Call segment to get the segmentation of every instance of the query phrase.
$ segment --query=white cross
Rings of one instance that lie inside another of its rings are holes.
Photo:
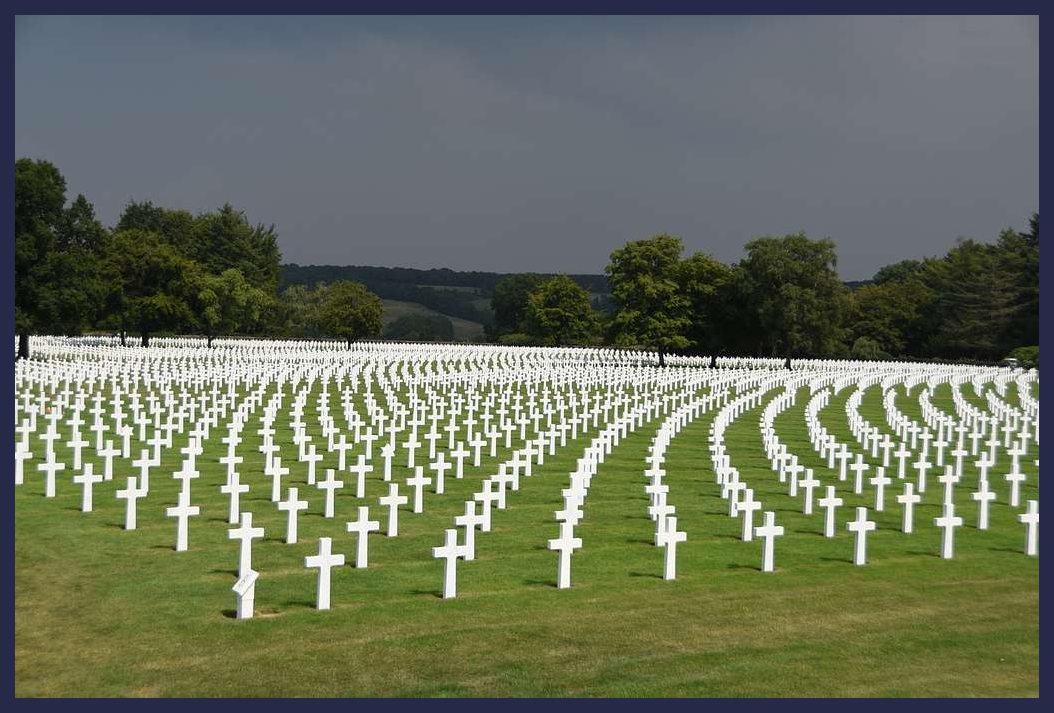
[[[56,472],[65,469],[65,464],[57,462],[53,460],[54,455],[52,452],[50,459],[37,465],[37,470],[45,473],[45,497],[50,498],[54,498],[56,493],[55,488],[55,476]]]
[[[229,475],[227,484],[220,486],[220,492],[229,496],[228,524],[237,524],[239,520],[240,502],[240,495],[249,491],[250,485],[240,483],[240,475],[236,472]]]
[[[855,462],[848,468],[854,472],[854,494],[858,495],[862,493],[863,481],[863,473],[868,470],[870,466],[863,462],[863,455],[858,453]]]
[[[453,464],[446,462],[444,455],[441,451],[438,453],[435,461],[430,464],[430,469],[436,472],[435,483],[435,493],[441,495],[444,493],[444,475],[446,471],[453,467]]]
[[[856,533],[854,555],[854,564],[858,565],[862,565],[866,564],[866,542],[867,532],[871,531],[876,529],[876,523],[872,521],[867,520],[867,507],[856,507],[857,516],[855,521],[847,522],[847,529]]]
[[[188,519],[192,516],[196,516],[200,514],[200,507],[190,505],[189,500],[189,492],[186,490],[182,490],[179,495],[177,506],[166,508],[166,515],[170,517],[177,517],[177,524],[176,551],[186,551],[188,548]]]
[[[900,442],[897,451],[893,454],[897,457],[898,463],[898,471],[897,475],[898,479],[904,479],[906,475],[906,465],[907,459],[910,455],[910,452],[907,448],[904,442]]]
[[[127,478],[127,485],[126,489],[116,491],[116,498],[126,500],[125,530],[135,530],[137,525],[136,520],[136,502],[139,498],[144,497],[145,493],[137,488],[137,478],[133,476]]]
[[[365,498],[365,482],[366,474],[373,471],[373,466],[366,463],[366,458],[364,454],[360,454],[355,465],[349,467],[348,472],[355,474],[357,479],[356,492],[356,497],[360,499]]]
[[[442,597],[446,599],[454,598],[456,594],[456,564],[457,558],[466,556],[466,547],[457,545],[458,533],[457,528],[445,529],[445,541],[443,546],[432,548],[433,558],[445,559],[444,574],[444,581]]]
[[[770,572],[774,571],[774,538],[784,534],[784,527],[774,525],[775,515],[774,511],[764,511],[763,525],[755,528],[754,535],[763,539],[762,572]]]
[[[978,523],[977,528],[980,530],[987,530],[989,525],[989,502],[996,500],[996,494],[988,489],[988,484],[987,480],[980,480],[977,491],[971,494],[971,498],[978,502]]]
[[[944,485],[944,502],[946,505],[953,503],[953,492],[954,486],[960,478],[955,474],[953,466],[950,464],[945,467],[945,471],[943,475],[938,477],[937,480]]]
[[[382,446],[381,451],[382,458],[384,462],[383,479],[387,482],[391,480],[391,463],[394,456],[394,447],[389,444]]]
[[[475,536],[474,538],[476,525],[482,525],[484,519],[482,514],[476,514],[476,501],[472,500],[465,501],[465,511],[463,515],[454,517],[455,524],[465,528],[465,547],[466,553],[464,557],[466,561],[474,560],[475,546],[474,547]]]
[[[803,504],[803,514],[810,515],[813,513],[813,490],[820,485],[820,481],[814,477],[812,469],[806,469],[806,478],[799,481],[797,484],[805,490],[805,496]]]
[[[387,537],[395,537],[398,535],[398,507],[408,502],[407,496],[399,495],[399,487],[397,483],[389,483],[389,495],[379,498],[380,505],[388,506]]]
[[[686,532],[681,531],[677,531],[677,519],[674,515],[665,519],[666,526],[660,538],[659,545],[665,547],[664,562],[664,580],[675,580],[676,572],[676,547],[678,543],[685,542],[687,537]]]
[[[93,465],[85,462],[82,473],[73,477],[73,482],[83,485],[82,496],[82,512],[92,512],[93,506],[93,484],[103,481],[103,476],[99,475],[93,473]]]
[[[303,459],[308,464],[307,479],[307,484],[311,485],[315,484],[316,476],[316,463],[323,461],[323,456],[316,452],[316,447],[312,444]]]
[[[953,557],[954,545],[954,528],[963,525],[963,519],[954,515],[955,509],[954,504],[950,503],[945,503],[942,517],[935,518],[934,522],[937,527],[942,528],[941,547],[941,557],[945,559],[949,559]]]
[[[287,525],[286,544],[295,544],[298,540],[298,515],[299,511],[307,509],[309,505],[308,501],[298,499],[298,487],[290,487],[287,493],[287,499],[278,503],[277,507],[281,511],[287,511]]]
[[[29,451],[22,448],[20,443],[15,450],[16,467],[15,468],[15,485],[21,485],[24,481],[24,461],[32,458],[33,454]]]
[[[1028,500],[1025,513],[1017,515],[1019,522],[1026,524],[1025,554],[1029,556],[1034,556],[1038,554],[1038,500]]]
[[[325,491],[324,517],[329,518],[334,518],[334,502],[335,490],[344,487],[344,482],[335,480],[335,471],[332,469],[326,469],[326,479],[318,482],[317,487]]]
[[[271,468],[268,474],[272,476],[272,481],[271,502],[276,503],[280,501],[281,497],[281,478],[290,473],[290,469],[282,466],[281,458],[276,456],[272,461]]]
[[[422,445],[421,442],[417,441],[415,432],[411,432],[411,436],[402,446],[407,450],[408,454],[407,467],[412,468],[416,467],[414,463],[416,450]]]
[[[369,532],[379,531],[380,527],[379,521],[375,521],[369,520],[369,510],[368,506],[358,506],[358,520],[346,522],[347,532],[357,532],[357,542],[355,568],[366,568],[368,563],[368,536]]]
[[[341,554],[332,554],[331,549],[331,538],[322,536],[319,540],[319,554],[305,557],[305,568],[318,568],[317,593],[317,610],[330,610],[331,569],[345,564],[345,556]]]
[[[913,515],[914,505],[918,504],[921,500],[921,496],[913,491],[913,484],[909,482],[905,484],[903,494],[896,496],[897,502],[903,506],[902,525],[902,532],[910,535],[913,531]]]
[[[843,504],[843,499],[836,496],[835,486],[826,486],[826,496],[818,501],[820,507],[825,510],[824,529],[824,536],[830,538],[835,536],[835,517],[836,509]]]
[[[412,512],[416,514],[423,512],[423,496],[424,486],[431,483],[432,479],[423,475],[423,466],[414,466],[415,475],[407,479],[407,485],[414,489],[413,504],[413,508]]]
[[[241,522],[239,528],[228,529],[228,540],[240,540],[239,561],[239,578],[244,577],[251,569],[251,539],[262,538],[266,532],[260,527],[253,528],[252,523],[253,516],[251,512],[241,512]]]
[[[934,464],[927,461],[924,450],[918,461],[914,463],[914,465],[918,473],[918,493],[925,493],[926,487],[926,479],[929,468]]]
[[[582,546],[582,540],[573,536],[573,527],[568,521],[560,522],[560,537],[548,540],[548,549],[559,552],[557,585],[557,589],[565,589],[571,587],[570,570],[570,563],[571,553]]]
[[[451,457],[455,459],[456,466],[455,475],[456,479],[462,479],[464,474],[463,471],[463,462],[470,452],[466,449],[460,441],[458,441],[455,448],[450,453]],[[529,476],[530,462],[530,458],[527,459],[527,467],[528,471],[524,474]]]
[[[885,468],[880,466],[877,469],[877,475],[869,479],[870,484],[875,487],[875,510],[879,512],[884,511],[884,494],[885,486],[891,484],[892,480],[885,475]]]
[[[1011,486],[1009,502],[1011,507],[1019,507],[1020,501],[1020,485],[1027,478],[1023,472],[1011,472],[1004,476],[1006,480],[1010,482]]]

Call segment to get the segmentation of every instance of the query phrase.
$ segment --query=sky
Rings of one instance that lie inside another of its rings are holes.
[[[15,33],[15,155],[56,163],[67,179],[69,195],[84,194],[110,226],[131,199],[199,213],[231,202],[255,223],[275,224],[285,262],[599,274],[618,246],[662,232],[680,236],[688,252],[703,251],[725,262],[738,261],[748,240],[797,232],[836,241],[843,280],[867,279],[883,264],[945,253],[959,236],[992,241],[1004,227],[1024,228],[1039,202],[1039,18],[577,17],[19,17]]]

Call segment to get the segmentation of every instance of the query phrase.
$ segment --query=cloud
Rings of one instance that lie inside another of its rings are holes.
[[[801,230],[837,241],[843,277],[856,280],[897,259],[943,253],[960,234],[991,240],[1002,226],[1021,225],[1038,205],[1038,19],[987,18],[20,18],[16,25],[16,155],[47,156],[111,223],[131,197],[199,211],[231,201],[257,221],[276,224],[288,261],[485,269],[600,272],[615,246],[662,231],[682,235],[689,246],[732,262],[750,238]]]

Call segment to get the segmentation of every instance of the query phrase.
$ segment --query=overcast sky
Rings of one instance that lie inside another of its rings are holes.
[[[611,251],[627,241],[667,231],[724,261],[736,261],[749,238],[800,231],[837,241],[843,279],[862,279],[897,259],[943,254],[959,236],[992,241],[1003,226],[1024,227],[1039,200],[1039,31],[1037,18],[17,18],[15,156],[49,159],[66,175],[71,196],[84,192],[108,226],[131,199],[198,212],[230,202],[256,222],[276,224],[285,261],[502,271],[601,272]]]

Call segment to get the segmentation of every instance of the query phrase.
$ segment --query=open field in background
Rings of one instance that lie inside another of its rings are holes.
[[[385,326],[395,321],[401,316],[408,314],[440,315],[448,318],[453,323],[455,340],[463,342],[470,341],[483,341],[484,328],[481,323],[462,319],[443,314],[420,304],[387,299],[381,299],[384,309],[383,322]]]
[[[370,536],[369,569],[353,569],[355,539],[343,527],[356,513],[352,476],[337,497],[335,520],[321,518],[322,492],[304,484],[306,466],[296,464],[289,422],[281,422],[275,439],[309,509],[300,515],[300,544],[284,545],[285,515],[271,505],[255,417],[245,428],[240,471],[253,488],[241,501],[267,535],[253,544],[253,567],[260,571],[254,620],[232,619],[239,543],[227,540],[227,498],[219,493],[226,469],[215,461],[226,450],[215,430],[197,461],[202,477],[192,483],[192,500],[203,512],[190,520],[189,552],[174,553],[175,521],[163,513],[176,500],[178,449],[151,473],[151,495],[139,504],[139,531],[123,532],[123,503],[113,497],[134,469],[119,460],[114,480],[95,486],[95,513],[79,513],[80,491],[63,472],[55,500],[45,499],[35,460],[26,463],[26,484],[15,489],[15,695],[200,695],[495,696],[512,695],[799,696],[1036,696],[1039,691],[1039,560],[1022,554],[1024,531],[1006,504],[1007,486],[998,467],[989,476],[998,497],[987,533],[976,530],[976,506],[968,497],[977,476],[969,463],[956,502],[966,525],[956,532],[956,559],[938,558],[939,534],[933,523],[941,493],[933,475],[912,536],[899,533],[898,481],[887,490],[887,512],[874,513],[872,499],[844,493],[837,538],[822,538],[822,510],[807,519],[769,470],[757,425],[760,407],[741,415],[725,434],[734,466],[787,532],[775,545],[776,573],[759,572],[761,544],[739,542],[740,523],[728,517],[707,456],[708,413],[682,430],[667,451],[668,496],[689,539],[678,548],[678,580],[662,581],[663,551],[655,546],[643,488],[646,448],[661,418],[632,433],[598,469],[576,532],[585,545],[572,556],[572,590],[555,589],[556,554],[546,549],[567,477],[595,429],[547,459],[494,516],[494,532],[477,534],[477,561],[458,563],[458,599],[440,600],[443,564],[430,553],[495,461],[456,480],[448,473],[446,496],[426,493],[424,514],[400,513],[400,537]],[[802,390],[796,403],[776,419],[777,434],[826,484],[838,481],[811,450],[803,417],[808,392]],[[333,571],[332,612],[314,611],[316,572],[302,566],[322,535],[334,537],[334,551],[347,554],[349,565]],[[851,564],[853,541],[844,524],[856,504],[866,504],[879,529],[869,537],[867,567]],[[849,439],[844,408],[849,388],[831,399],[819,418],[842,439]],[[376,500],[384,491],[377,459],[366,490],[372,518],[387,521]],[[867,390],[860,413],[886,429],[878,386]],[[1038,497],[1038,471],[1028,459],[1021,501]],[[907,415],[918,419],[917,389],[896,403]],[[304,415],[317,442],[316,387]],[[943,384],[933,402],[952,413],[950,388]],[[393,479],[409,476],[402,448]]]

